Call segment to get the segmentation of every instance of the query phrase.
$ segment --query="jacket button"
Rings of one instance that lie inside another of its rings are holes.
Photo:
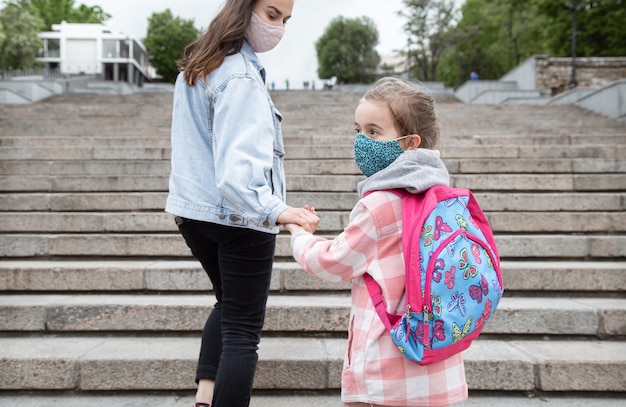
[[[224,218],[227,217],[223,214],[219,214],[219,216],[218,216],[220,220],[226,219]]]
[[[230,221],[233,222],[238,222],[242,219],[241,218],[235,215],[231,215],[230,217]]]
[[[269,221],[269,217],[267,217],[263,223],[263,226],[268,227],[270,227]]]

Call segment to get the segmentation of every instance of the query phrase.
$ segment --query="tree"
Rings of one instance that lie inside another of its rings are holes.
[[[5,39],[0,44],[0,61],[2,69],[27,69],[36,66],[36,56],[42,43],[41,39],[38,36],[39,30],[42,24],[42,20],[36,15],[31,13],[28,8],[23,2],[8,2],[0,12],[0,26],[2,30],[0,34],[0,39]]]
[[[374,79],[377,66],[380,61],[380,57],[375,48],[379,40],[378,31],[373,21],[367,17],[348,19],[340,16],[331,21],[320,38],[315,43],[318,61],[318,76],[322,79],[337,78],[338,83],[369,83]]]
[[[537,11],[536,0],[467,0],[462,9],[462,17],[455,29],[459,34],[460,39],[451,51],[447,52],[442,61],[443,66],[440,71],[441,76],[448,85],[456,86],[466,80],[472,71],[479,72],[481,79],[498,79],[531,55],[545,53],[544,38],[545,27],[550,24],[548,18]]]
[[[100,24],[108,20],[111,16],[103,11],[101,7],[96,5],[91,7],[81,4],[76,8],[74,0],[20,0],[24,3],[27,3],[33,13],[39,15],[43,22],[41,29],[43,31],[50,31],[53,24],[58,24],[64,21],[71,23],[91,23]]]
[[[147,36],[143,41],[149,54],[152,56],[152,64],[160,75],[168,82],[175,82],[178,71],[176,61],[181,58],[184,49],[186,45],[196,40],[200,32],[199,30],[195,28],[192,20],[185,20],[178,17],[174,17],[168,8],[164,12],[158,13],[154,13],[149,17],[148,22]]]
[[[554,56],[571,56],[572,28],[572,19],[571,6],[577,6],[577,21],[576,52],[578,56],[588,57],[595,56],[626,56],[626,0],[535,0],[538,6],[538,12],[550,18],[550,23],[545,26],[545,32],[544,43],[550,54]]]
[[[453,28],[455,24],[455,11],[453,2],[445,0],[403,0],[405,8],[397,13],[407,19],[404,29],[408,36],[408,44],[409,76],[414,76],[423,81],[431,81],[436,79],[439,60],[443,52],[454,44],[456,40],[456,32]]]

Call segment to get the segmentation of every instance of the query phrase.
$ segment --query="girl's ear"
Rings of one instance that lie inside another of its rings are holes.
[[[406,141],[405,146],[406,146],[405,150],[411,150],[419,148],[421,144],[421,138],[422,137],[417,134],[412,134],[404,141]]]

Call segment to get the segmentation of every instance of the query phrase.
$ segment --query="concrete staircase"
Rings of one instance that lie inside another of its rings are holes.
[[[127,405],[190,406],[195,387],[193,380],[201,328],[214,301],[207,278],[190,255],[170,216],[163,212],[169,169],[170,92],[123,96],[63,95],[33,105],[0,105],[0,403],[4,406],[74,406]],[[456,186],[472,188],[491,221],[503,261],[505,296],[485,332],[464,355],[471,397],[467,405],[545,405],[623,405],[626,397],[626,125],[573,106],[490,106],[443,102],[438,105],[443,134],[441,151]],[[291,258],[288,234],[280,234],[252,406],[338,406],[341,369],[349,309],[349,285],[330,284],[307,276]],[[315,206],[323,219],[318,234],[333,236],[345,226],[349,212],[357,200],[356,185],[362,177],[352,159],[353,113],[359,93],[290,91],[274,93],[274,102],[284,115],[288,204]]]

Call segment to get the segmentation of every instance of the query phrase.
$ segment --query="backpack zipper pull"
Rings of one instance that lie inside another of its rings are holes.
[[[430,318],[430,314],[427,306],[425,306],[423,307],[424,319],[423,317],[424,322],[429,322]]]

